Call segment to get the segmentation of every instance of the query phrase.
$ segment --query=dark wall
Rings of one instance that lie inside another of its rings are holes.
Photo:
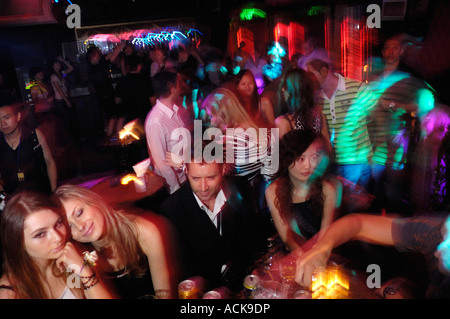
[[[7,28],[0,28],[0,72],[4,73],[6,78],[11,81],[14,86],[18,88],[15,68],[24,68],[36,65],[42,65],[62,54],[61,43],[75,41],[75,36],[74,31],[64,26],[57,24],[41,25],[26,26]]]

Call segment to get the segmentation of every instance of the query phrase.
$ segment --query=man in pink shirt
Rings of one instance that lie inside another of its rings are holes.
[[[148,149],[154,168],[155,173],[159,175],[165,179],[170,195],[174,192],[187,180],[183,169],[177,169],[167,164],[165,160],[166,156],[166,152],[172,152],[177,144],[182,143],[189,143],[179,136],[175,139],[172,138],[172,133],[176,130],[182,128],[186,128],[187,111],[182,107],[180,107],[175,104],[179,97],[180,89],[180,79],[176,73],[167,71],[161,71],[154,76],[152,80],[153,88],[157,97],[156,103],[146,117],[145,128]],[[186,147],[183,149],[191,149]]]

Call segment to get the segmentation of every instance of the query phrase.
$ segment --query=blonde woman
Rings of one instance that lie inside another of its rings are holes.
[[[252,118],[239,101],[234,93],[228,89],[220,88],[213,91],[203,102],[202,107],[211,126],[218,128],[222,131],[224,138],[224,146],[226,170],[225,174],[237,187],[243,197],[248,199],[254,205],[256,211],[261,211],[265,208],[264,199],[264,193],[269,177],[276,168],[272,162],[271,144],[272,140],[271,131],[260,127],[256,121]]]
[[[230,153],[226,153],[226,163],[231,164],[229,168],[228,173],[232,175],[244,177],[249,181],[253,180],[259,173],[266,175],[268,169],[265,165],[268,160],[268,156],[270,137],[268,129],[261,129],[257,122],[253,119],[242,105],[237,97],[231,90],[220,88],[213,91],[205,100],[202,105],[202,108],[205,112],[205,118],[209,123],[209,125],[220,129],[224,135],[225,145],[231,143],[233,147],[234,152]],[[226,151],[227,147],[223,150]]]
[[[129,299],[138,298],[144,295],[153,295],[157,298],[172,298],[174,294],[174,278],[169,270],[169,260],[166,247],[168,241],[163,240],[162,234],[166,232],[160,227],[165,227],[154,217],[150,219],[140,215],[129,214],[114,210],[95,192],[75,185],[62,185],[54,192],[64,209],[73,239],[78,242],[87,244],[93,247],[99,256],[99,268],[105,278],[110,279],[118,295],[122,298]]]

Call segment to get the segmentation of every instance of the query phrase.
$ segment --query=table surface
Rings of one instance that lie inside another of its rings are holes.
[[[341,264],[343,272],[348,279],[349,289],[346,297],[338,297],[338,299],[382,299],[374,290],[369,288],[366,282],[367,274],[358,270],[354,269],[349,261],[333,253],[331,260],[340,264]],[[264,265],[259,261],[256,268],[252,273],[258,276],[261,281],[276,281],[281,283],[281,279],[279,269],[279,262],[285,257],[292,259],[293,258],[282,253],[277,253],[277,264],[273,266],[273,270],[264,270]],[[309,290],[302,287],[296,283],[294,283],[287,299],[292,299],[292,293],[298,290]]]
[[[111,176],[106,178],[92,186],[91,189],[102,196],[111,206],[118,208],[133,205],[138,201],[150,196],[156,193],[164,187],[164,179],[152,173],[149,176],[149,180],[147,190],[144,192],[137,192],[135,188],[134,181],[130,181],[128,184],[124,185],[120,183],[121,178],[125,176],[126,174],[115,176]]]

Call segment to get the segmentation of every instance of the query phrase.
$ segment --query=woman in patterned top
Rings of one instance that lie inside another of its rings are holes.
[[[276,127],[280,129],[280,138],[288,132],[292,130],[302,130],[309,129],[313,131],[318,135],[322,133],[324,137],[328,137],[324,117],[321,111],[315,107],[314,100],[314,83],[309,74],[305,71],[296,67],[292,67],[285,72],[281,80],[278,92],[278,104],[275,113],[276,118],[275,123]]]
[[[275,168],[272,160],[271,145],[273,137],[270,130],[260,127],[256,121],[252,118],[239,101],[239,100],[233,92],[227,89],[219,88],[212,92],[205,100],[202,105],[210,125],[221,130],[223,134],[224,141],[225,162],[226,174],[236,182],[243,196],[247,195],[255,199],[259,209],[263,207],[264,190],[270,175],[272,175]]]

